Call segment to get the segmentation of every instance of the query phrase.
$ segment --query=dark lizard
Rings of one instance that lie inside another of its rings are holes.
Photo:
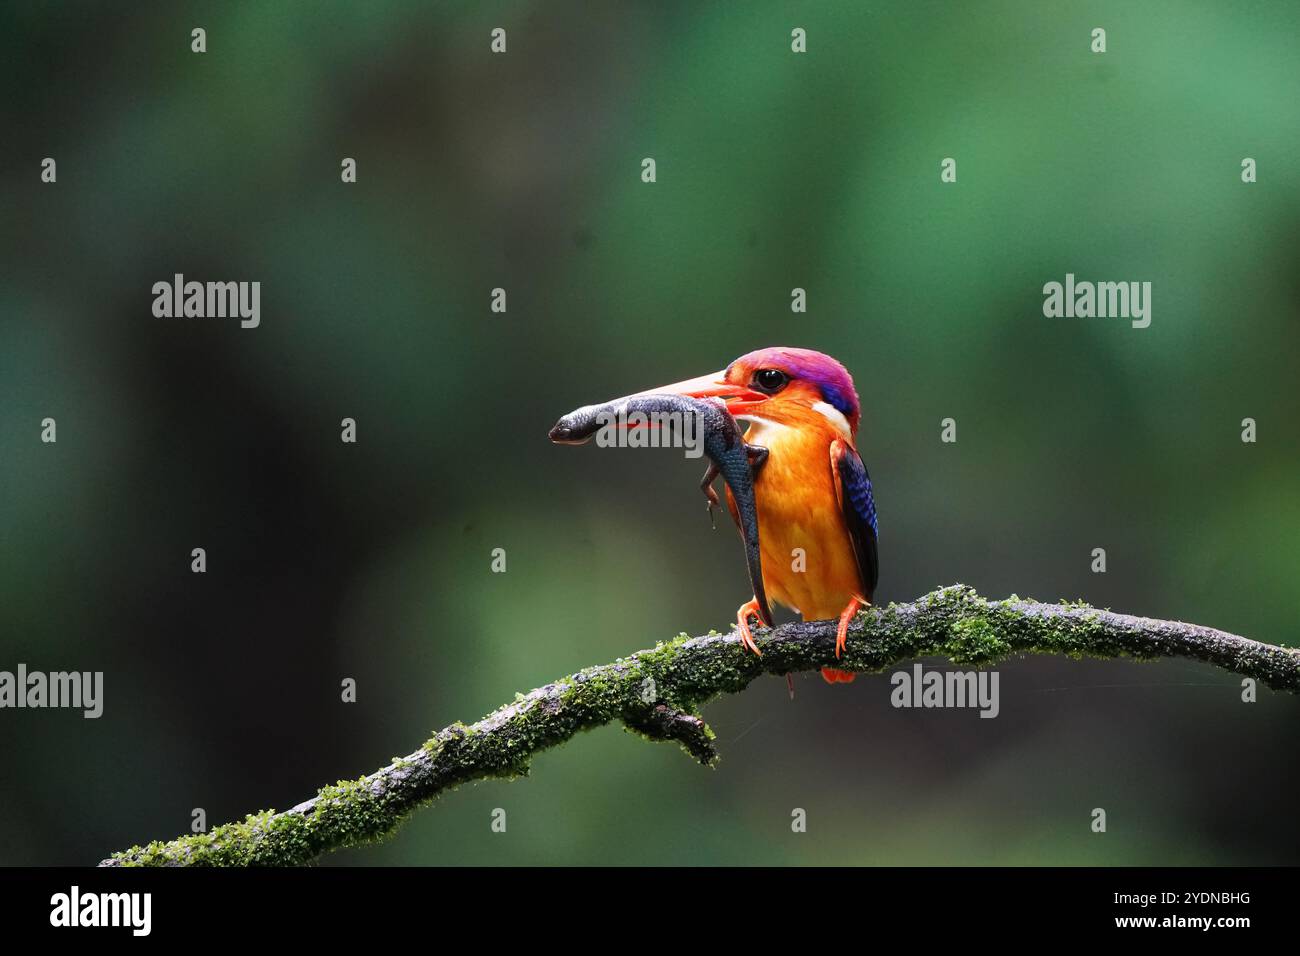
[[[767,448],[746,443],[739,425],[721,401],[695,398],[673,394],[646,394],[617,399],[606,403],[581,407],[561,418],[548,434],[553,443],[584,444],[602,428],[612,425],[625,426],[628,415],[643,415],[652,422],[656,414],[695,416],[703,438],[703,450],[711,462],[700,484],[708,502],[709,516],[720,501],[711,484],[720,473],[736,504],[737,522],[745,548],[748,572],[763,624],[772,627],[772,617],[763,582],[759,544],[759,530],[753,485],[755,475],[767,458]]]

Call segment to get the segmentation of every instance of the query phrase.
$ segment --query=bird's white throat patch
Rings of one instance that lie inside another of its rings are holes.
[[[850,425],[843,413],[833,406],[824,402],[817,402],[812,407],[830,421],[844,439],[852,441],[852,434]]]
[[[742,414],[737,416],[737,420],[750,426],[745,435],[747,441],[759,444],[769,444],[780,441],[782,437],[790,435],[798,430],[788,425],[753,415]],[[817,402],[811,406],[827,419],[841,436],[848,441],[852,441],[852,432],[846,417],[837,409],[825,402]]]
[[[759,439],[765,439],[767,444],[778,439],[782,434],[789,434],[793,430],[787,425],[767,419],[755,416],[742,414],[737,416],[737,421],[748,426],[744,436],[747,442],[765,444]]]

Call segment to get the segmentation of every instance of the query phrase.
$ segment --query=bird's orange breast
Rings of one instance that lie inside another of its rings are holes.
[[[798,426],[755,421],[746,434],[746,441],[768,448],[769,456],[756,476],[755,485],[764,584],[771,599],[800,613],[806,621],[837,617],[854,595],[861,593],[860,577],[852,542],[841,511],[830,458],[830,443],[841,435],[830,422],[811,420]]]

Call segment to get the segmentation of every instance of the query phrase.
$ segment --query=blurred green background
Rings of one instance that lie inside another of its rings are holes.
[[[370,771],[455,719],[473,720],[518,692],[683,632],[725,628],[748,593],[740,547],[729,526],[710,532],[696,483],[700,466],[673,452],[555,448],[545,434],[573,406],[714,370],[749,349],[781,343],[827,350],[852,370],[865,408],[860,447],[875,480],[881,517],[881,600],[903,600],[959,580],[990,596],[1068,597],[1295,645],[1300,528],[1297,445],[1300,6],[1270,3],[1023,3],[6,3],[0,11],[0,245],[0,668],[105,670],[105,713],[0,711],[0,864],[93,863],[115,849],[187,832],[196,806],[214,823],[305,799],[321,784]],[[1207,666],[1030,658],[1001,666],[1001,716],[891,709],[887,674],[840,687],[766,679],[707,708],[724,760],[705,772],[678,751],[606,727],[536,759],[530,779],[465,787],[418,814],[388,843],[333,854],[327,864],[558,863],[1297,863],[1297,700],[1267,691],[1245,706],[1235,677]],[[260,280],[263,324],[153,318],[151,285],[179,272],[195,280]],[[1153,282],[1153,322],[1043,318],[1041,288],[1065,276]],[[958,183],[939,183],[940,159],[957,158]],[[342,417],[358,420],[359,443],[339,442]],[[341,158],[357,158],[359,182],[340,183]],[[208,573],[190,573],[190,549],[207,548]],[[1107,808],[1109,832],[1090,833],[1091,808]],[[43,417],[57,418],[58,444],[39,442]],[[1108,574],[1090,573],[1092,548],[1107,548]],[[789,311],[794,286],[808,289],[808,314]],[[43,157],[57,158],[58,183],[38,181]],[[1259,183],[1239,181],[1244,156],[1258,160]],[[339,702],[342,678],[358,680],[358,703]],[[938,441],[943,417],[958,421],[956,445]],[[508,30],[508,54],[488,51],[496,26]],[[789,51],[794,26],[807,29],[808,54]],[[189,52],[194,26],[207,29],[208,53]],[[641,158],[656,158],[658,183],[640,182]],[[1259,421],[1259,443],[1240,442],[1245,416]],[[508,289],[508,313],[488,311],[496,286]],[[495,547],[507,549],[508,573],[489,572]],[[1108,53],[1088,50],[1096,26],[1107,29]],[[794,807],[808,811],[808,833],[790,832]],[[488,827],[495,807],[508,811],[505,835]]]

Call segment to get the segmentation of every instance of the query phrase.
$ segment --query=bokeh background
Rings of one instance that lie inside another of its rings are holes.
[[[115,849],[187,832],[195,806],[214,824],[306,798],[321,784],[370,771],[455,719],[470,721],[535,685],[675,635],[725,628],[747,593],[740,545],[727,525],[711,533],[695,483],[701,466],[672,452],[552,447],[546,429],[573,406],[713,370],[752,348],[783,343],[827,350],[853,371],[866,413],[860,443],[881,507],[882,600],[904,600],[959,580],[992,597],[1072,598],[1294,645],[1300,568],[1297,443],[1300,7],[1270,3],[644,3],[544,2],[3,4],[0,22],[0,668],[104,670],[106,711],[97,722],[68,711],[0,711],[0,864],[93,863]],[[531,778],[465,787],[418,814],[388,843],[335,853],[325,864],[585,863],[1080,864],[1297,863],[1297,700],[1265,690],[1246,706],[1235,676],[1187,661],[1147,664],[1026,658],[1001,666],[1001,716],[891,709],[887,674],[838,687],[768,678],[707,708],[724,760],[706,772],[678,751],[606,727],[536,759]],[[262,325],[152,317],[152,284],[179,272],[192,279],[261,281]],[[1042,285],[1069,272],[1083,279],[1153,281],[1153,324],[1042,317]],[[958,159],[958,183],[939,183],[940,159]],[[489,31],[507,28],[508,54],[490,54]],[[342,417],[358,420],[359,443],[339,442]],[[1108,809],[1109,833],[1090,832],[1091,808]],[[58,184],[38,181],[43,157],[57,158]],[[359,182],[340,183],[341,158],[357,158]],[[58,444],[39,442],[43,417],[58,420]],[[789,311],[794,286],[808,289],[808,314]],[[1244,156],[1258,160],[1259,183],[1239,181]],[[207,29],[208,53],[190,53],[192,27]],[[1090,573],[1092,548],[1107,548],[1108,573]],[[794,26],[807,29],[809,53],[790,53]],[[939,442],[942,418],[957,419],[957,444]],[[488,311],[496,286],[508,289],[508,313]],[[358,703],[340,702],[342,678],[358,680]],[[1095,26],[1108,30],[1108,53],[1089,52]],[[209,571],[190,573],[190,549],[203,546]],[[1256,445],[1239,440],[1245,416],[1260,423]],[[808,811],[808,833],[791,833],[792,808]],[[507,574],[489,572],[495,547],[507,549]],[[658,183],[639,180],[645,156],[657,159]],[[488,828],[494,807],[508,811],[506,834]]]

